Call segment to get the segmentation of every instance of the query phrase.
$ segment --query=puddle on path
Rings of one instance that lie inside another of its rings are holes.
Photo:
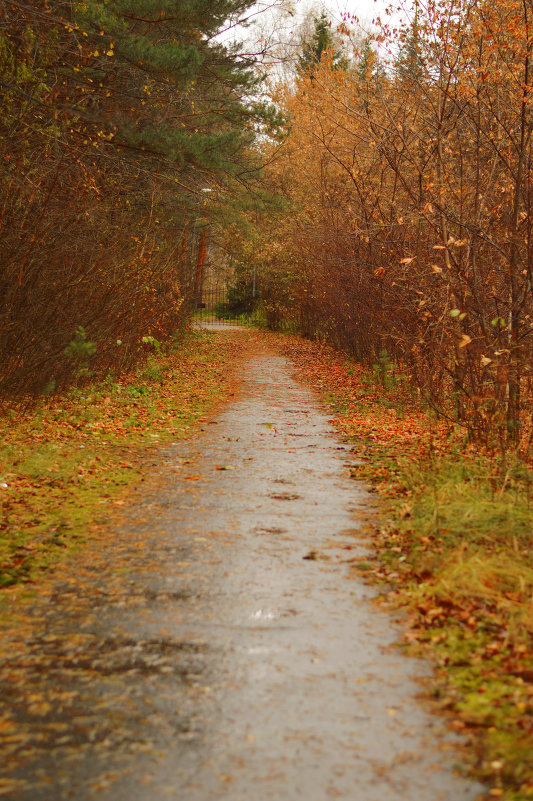
[[[132,547],[131,568],[119,581],[101,576],[74,605],[59,590],[45,630],[27,658],[2,666],[2,677],[10,687],[9,707],[25,733],[23,741],[7,743],[5,766],[13,768],[11,798],[23,801],[178,799],[182,801],[326,801],[473,801],[482,788],[453,774],[452,739],[416,699],[424,664],[402,656],[393,646],[398,634],[389,617],[368,602],[372,593],[350,569],[350,560],[366,553],[355,537],[358,507],[364,510],[370,500],[348,474],[353,455],[339,443],[309,390],[295,382],[285,359],[267,354],[254,357],[246,366],[243,392],[195,442],[172,447],[163,455],[157,486],[131,510],[134,544],[149,541],[149,550]],[[42,707],[32,711],[28,694]]]

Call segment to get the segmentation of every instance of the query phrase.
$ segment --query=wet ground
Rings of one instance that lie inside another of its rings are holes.
[[[290,365],[281,357],[262,352],[247,362],[242,390],[220,416],[207,422],[199,440],[169,448],[153,466],[155,481],[128,511],[128,525],[114,534],[107,565],[80,566],[84,581],[64,581],[48,601],[41,632],[25,655],[15,655],[0,667],[4,691],[2,793],[18,801],[178,799],[182,801],[326,801],[473,801],[482,788],[454,774],[453,739],[417,698],[426,667],[393,647],[399,633],[391,618],[370,601],[372,593],[353,566],[365,560],[365,546],[357,536],[361,518],[372,499],[348,475],[355,455],[337,439],[311,392],[292,378]]]

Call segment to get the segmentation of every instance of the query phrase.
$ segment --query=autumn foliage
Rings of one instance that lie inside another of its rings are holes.
[[[250,258],[254,256],[268,286],[282,285],[281,307],[286,306],[287,281],[290,285],[290,312],[304,335],[326,339],[368,364],[390,359],[438,412],[460,423],[472,436],[520,442],[525,448],[531,437],[532,291],[532,86],[533,10],[521,0],[459,2],[450,0],[417,5],[417,15],[394,40],[401,45],[394,69],[380,67],[371,47],[360,51],[347,69],[339,69],[324,55],[311,74],[300,73],[296,81],[277,89],[277,100],[291,117],[290,131],[282,148],[271,153],[270,184],[285,196],[289,210],[261,221]]]
[[[257,102],[254,60],[216,42],[216,34],[230,17],[233,25],[253,0],[189,0],[185,4],[132,0],[111,4],[97,0],[38,0],[29,4],[8,0],[0,5],[0,241],[1,261],[0,284],[0,391],[7,395],[52,391],[82,372],[122,371],[143,352],[147,336],[158,341],[179,329],[185,309],[193,303],[198,243],[210,220],[204,188],[223,184],[228,196],[235,176],[245,166],[249,144],[268,116],[268,110]]]

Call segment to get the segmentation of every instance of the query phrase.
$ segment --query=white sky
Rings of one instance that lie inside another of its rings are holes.
[[[407,14],[401,7],[408,9],[413,0],[258,0],[252,14],[251,25],[244,34],[244,38],[251,44],[254,40],[254,36],[268,38],[272,44],[277,39],[288,43],[290,49],[298,44],[296,32],[301,21],[310,10],[320,11],[323,6],[334,24],[339,24],[348,17],[349,26],[360,33],[356,38],[360,41],[363,35],[378,30],[373,22],[381,17],[382,22],[396,23]],[[386,48],[381,44],[378,49],[382,58],[387,61]],[[392,15],[387,13],[391,4],[395,7]],[[292,37],[292,27],[296,33]],[[239,35],[238,29],[232,32]]]
[[[302,9],[305,14],[305,9],[316,5],[325,6],[326,12],[330,14],[333,22],[339,23],[349,15],[349,20],[354,28],[367,33],[376,32],[379,18],[383,24],[396,25],[400,19],[405,18],[413,0],[363,0],[296,0],[298,10]],[[386,58],[386,53],[381,54]]]
[[[324,4],[329,12],[339,21],[345,13],[356,16],[364,26],[371,25],[373,19],[381,14],[384,18],[386,9],[390,3],[383,0],[326,0]],[[304,8],[314,5],[308,0],[299,0],[297,5]]]

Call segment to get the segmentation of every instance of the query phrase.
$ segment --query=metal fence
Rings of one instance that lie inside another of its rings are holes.
[[[197,304],[196,318],[203,322],[214,323],[225,325],[255,325],[258,323],[251,309],[251,304],[247,304],[245,299],[238,303],[230,303],[227,288],[223,286],[217,286],[202,290],[201,302]]]
[[[236,298],[234,292],[229,293],[225,286],[212,286],[202,290],[201,301],[197,303],[195,317],[198,321],[220,325],[232,325],[249,326],[259,328],[268,328],[275,331],[295,332],[299,330],[298,320],[289,314],[287,310],[265,310],[264,304],[259,304],[257,298],[252,297],[252,289],[249,296],[241,295]]]

